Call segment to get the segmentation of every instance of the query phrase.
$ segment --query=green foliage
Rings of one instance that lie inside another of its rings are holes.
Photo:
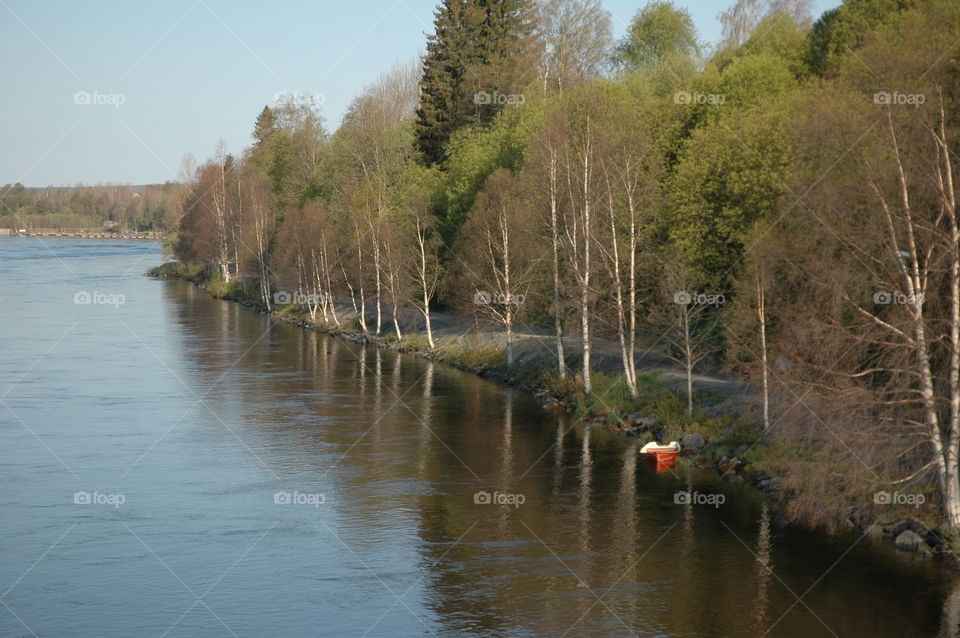
[[[443,232],[446,238],[450,241],[466,219],[481,188],[486,180],[495,170],[503,168],[515,173],[521,169],[527,145],[541,124],[550,101],[532,99],[519,108],[507,109],[489,125],[465,127],[453,136],[448,147],[449,160],[444,175],[440,204],[444,212]]]
[[[669,182],[670,208],[666,219],[670,238],[704,277],[722,283],[740,261],[746,238],[757,221],[770,217],[785,189],[786,170],[790,164],[792,140],[789,131],[791,100],[784,96],[768,98],[753,108],[735,110],[729,115],[719,117],[708,126],[695,130],[685,145]]]
[[[493,4],[478,0],[444,0],[435,12],[434,33],[428,35],[427,47],[420,84],[420,104],[416,114],[416,131],[417,145],[428,165],[444,164],[448,156],[448,142],[455,131],[466,124],[489,122],[504,106],[495,96],[519,94],[529,78],[523,79],[527,69],[533,65],[533,0],[504,0]]]
[[[684,56],[695,57],[700,53],[696,30],[692,17],[686,9],[677,9],[669,0],[651,0],[635,15],[629,27],[628,35],[617,44],[613,56],[614,63],[629,71],[640,69],[650,69],[675,57]]]
[[[179,241],[179,232],[170,232],[164,239],[161,246],[161,255],[166,259],[170,259],[176,256],[178,251],[177,249]]]
[[[458,341],[445,346],[440,349],[441,355],[444,359],[467,368],[500,369],[505,368],[506,356],[505,348],[497,346],[481,347],[468,347]]]
[[[237,280],[226,281],[220,272],[213,272],[209,278],[206,285],[207,291],[215,297],[230,300],[244,300],[250,297],[242,282]]]
[[[805,55],[806,62],[813,72],[819,75],[825,75],[838,58],[846,57],[850,51],[856,50],[877,27],[890,21],[903,12],[920,6],[922,0],[845,0],[840,7],[826,12],[813,26],[808,36],[807,51]]]

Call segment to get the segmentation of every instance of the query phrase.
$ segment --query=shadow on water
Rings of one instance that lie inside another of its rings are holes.
[[[638,461],[637,442],[580,428],[564,418],[549,415],[525,394],[420,359],[344,342],[269,321],[234,304],[219,302],[182,281],[162,284],[171,330],[192,383],[264,467],[288,484],[326,482],[337,527],[350,549],[339,554],[346,564],[358,556],[377,562],[397,538],[407,539],[413,553],[372,617],[374,635],[396,614],[422,615],[430,631],[449,635],[736,636],[959,636],[960,584],[935,566],[909,560],[872,540],[847,535],[830,539],[808,531],[774,526],[770,507],[746,490],[730,489],[712,475],[683,470],[656,476]]]

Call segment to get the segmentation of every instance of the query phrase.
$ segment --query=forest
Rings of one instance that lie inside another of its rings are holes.
[[[597,394],[593,345],[606,338],[620,350],[619,384],[628,398],[639,399],[646,381],[637,372],[637,353],[663,348],[687,374],[686,416],[696,414],[695,373],[707,366],[723,367],[757,389],[756,426],[760,439],[776,444],[794,515],[815,515],[827,495],[843,502],[866,501],[880,487],[927,491],[949,527],[960,530],[960,230],[956,203],[960,141],[960,5],[953,0],[850,0],[816,18],[804,0],[739,0],[721,14],[723,42],[702,43],[689,13],[665,0],[653,0],[638,10],[625,37],[614,40],[610,16],[598,0],[442,0],[422,57],[398,65],[365,87],[334,131],[308,97],[288,97],[256,114],[250,147],[233,154],[222,146],[200,166],[187,165],[173,202],[162,209],[168,250],[180,263],[203,268],[220,290],[257,297],[268,310],[282,304],[276,291],[293,291],[316,321],[340,327],[346,302],[364,334],[435,344],[431,319],[438,311],[480,316],[506,334],[501,365],[514,367],[513,335],[533,327],[548,331],[555,346],[552,377],[588,401]],[[404,332],[397,314],[404,308],[418,310],[423,320],[415,335]]]
[[[179,183],[168,182],[160,185],[148,185],[137,188],[127,185],[101,185],[91,186],[79,184],[73,187],[29,188],[20,183],[3,185],[0,189],[0,228],[21,229],[73,230],[123,232],[164,231],[167,217],[176,217],[179,213],[168,208],[180,205],[182,189]]]

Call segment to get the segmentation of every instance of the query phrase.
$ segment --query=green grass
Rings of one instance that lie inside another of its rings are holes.
[[[465,367],[492,369],[505,369],[506,357],[505,347],[486,347],[468,348],[458,341],[439,348],[444,359]]]
[[[242,282],[236,280],[226,281],[221,272],[214,272],[209,278],[207,285],[207,289],[214,297],[231,300],[244,300],[250,297]]]

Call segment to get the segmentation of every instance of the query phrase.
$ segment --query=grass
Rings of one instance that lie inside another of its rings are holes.
[[[504,347],[485,347],[467,348],[459,341],[440,347],[440,354],[444,359],[468,368],[476,368],[505,370],[506,358],[506,351]]]
[[[236,280],[232,281],[227,281],[220,272],[214,272],[210,276],[207,282],[207,289],[214,297],[231,300],[243,300],[247,299],[251,296],[245,288],[242,282]]]

